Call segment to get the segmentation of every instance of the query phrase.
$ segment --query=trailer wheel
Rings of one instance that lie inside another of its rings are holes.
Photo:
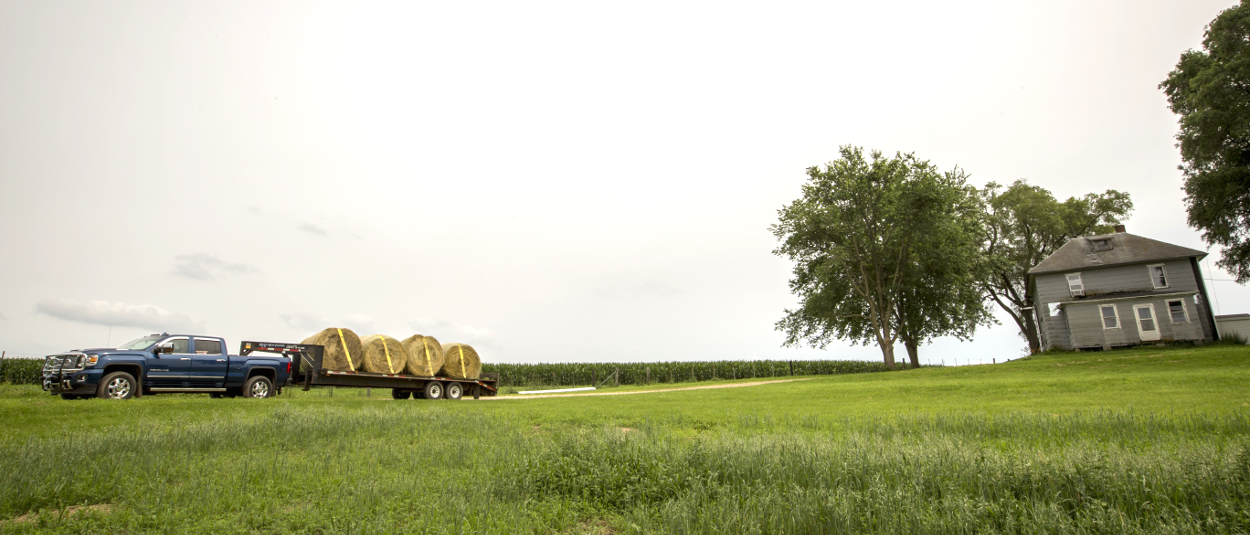
[[[450,400],[460,400],[463,394],[463,385],[456,382],[451,382],[446,385],[446,398]]]
[[[437,381],[428,381],[424,388],[424,399],[436,400],[442,398],[443,394],[443,385]]]
[[[407,390],[402,390],[395,387],[392,391],[392,398],[398,400],[407,399],[411,396],[411,392]]]
[[[137,384],[133,376],[125,372],[114,372],[105,376],[100,383],[97,392],[97,397],[109,399],[131,399],[135,394],[137,388]]]
[[[258,375],[250,378],[245,382],[243,390],[243,396],[249,398],[262,399],[267,398],[272,396],[273,389],[272,382],[265,376]]]

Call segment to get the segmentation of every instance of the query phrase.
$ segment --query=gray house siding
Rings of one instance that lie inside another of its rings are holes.
[[[1194,294],[1184,295],[1173,295],[1162,298],[1146,298],[1087,303],[1076,303],[1065,305],[1065,312],[1072,334],[1072,347],[1077,348],[1112,347],[1139,344],[1143,342],[1134,310],[1135,306],[1148,304],[1153,305],[1154,319],[1161,341],[1199,341],[1204,339],[1204,334],[1195,304]],[[1118,319],[1118,327],[1109,329],[1104,328],[1101,313],[1102,306],[1115,306]],[[1179,323],[1173,321],[1169,313],[1167,302],[1181,301],[1187,320]]]
[[[1035,277],[1035,304],[1041,321],[1045,348],[1067,349],[1132,345],[1142,342],[1133,309],[1134,305],[1150,303],[1154,305],[1154,312],[1161,340],[1199,340],[1210,339],[1205,301],[1195,297],[1201,291],[1191,261],[1187,259],[1103,267],[1088,267],[1063,273],[1040,274]],[[1114,305],[1119,319],[1117,328],[1104,329],[1100,305]],[[1188,322],[1172,323],[1167,302],[1182,299]],[[1080,273],[1085,294],[1082,298],[1070,296],[1067,280],[1068,273]],[[1168,286],[1156,289],[1152,283],[1150,266],[1163,264]],[[1060,313],[1052,315],[1051,309],[1054,303],[1060,304]]]
[[[1050,303],[1057,303],[1071,299],[1065,275],[1061,273],[1038,275],[1035,280],[1035,307],[1041,320],[1039,331],[1043,340],[1043,348],[1055,348],[1072,349],[1071,336],[1067,323],[1062,314],[1062,310],[1051,310]]]

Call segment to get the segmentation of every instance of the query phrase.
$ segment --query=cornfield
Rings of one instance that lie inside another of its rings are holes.
[[[0,383],[19,384],[41,384],[43,359],[14,358],[0,359]]]
[[[886,370],[884,364],[879,362],[827,360],[800,361],[762,360],[756,361],[672,362],[634,363],[563,363],[541,364],[482,364],[482,372],[500,373],[500,386],[541,386],[598,385],[619,370],[619,384],[630,385],[694,382],[717,380],[777,377],[795,375],[824,375],[877,372]]]

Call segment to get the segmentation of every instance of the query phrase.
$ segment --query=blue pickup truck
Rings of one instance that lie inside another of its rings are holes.
[[[266,398],[276,395],[291,382],[291,359],[281,355],[238,356],[228,354],[224,338],[163,333],[145,336],[116,348],[81,349],[46,357],[43,372],[43,388],[66,399],[97,397],[112,399],[127,399],[147,394],[168,393],[208,393],[214,397],[235,397]]]

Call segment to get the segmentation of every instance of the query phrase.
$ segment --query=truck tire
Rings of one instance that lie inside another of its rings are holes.
[[[444,390],[443,385],[437,381],[428,381],[423,389],[424,395],[424,399],[436,400],[442,398]]]
[[[446,395],[446,399],[453,400],[458,400],[462,398],[463,394],[463,387],[462,383],[452,382],[446,385],[445,389]]]
[[[257,375],[248,379],[245,383],[243,389],[243,393],[244,397],[249,398],[262,399],[272,397],[273,393],[273,384],[266,376]]]
[[[402,390],[395,387],[392,391],[392,398],[398,400],[407,399],[411,396],[411,392],[407,390]]]
[[[114,372],[106,375],[100,382],[97,391],[97,397],[108,399],[131,399],[135,395],[138,385],[134,377],[128,373],[124,372]]]

